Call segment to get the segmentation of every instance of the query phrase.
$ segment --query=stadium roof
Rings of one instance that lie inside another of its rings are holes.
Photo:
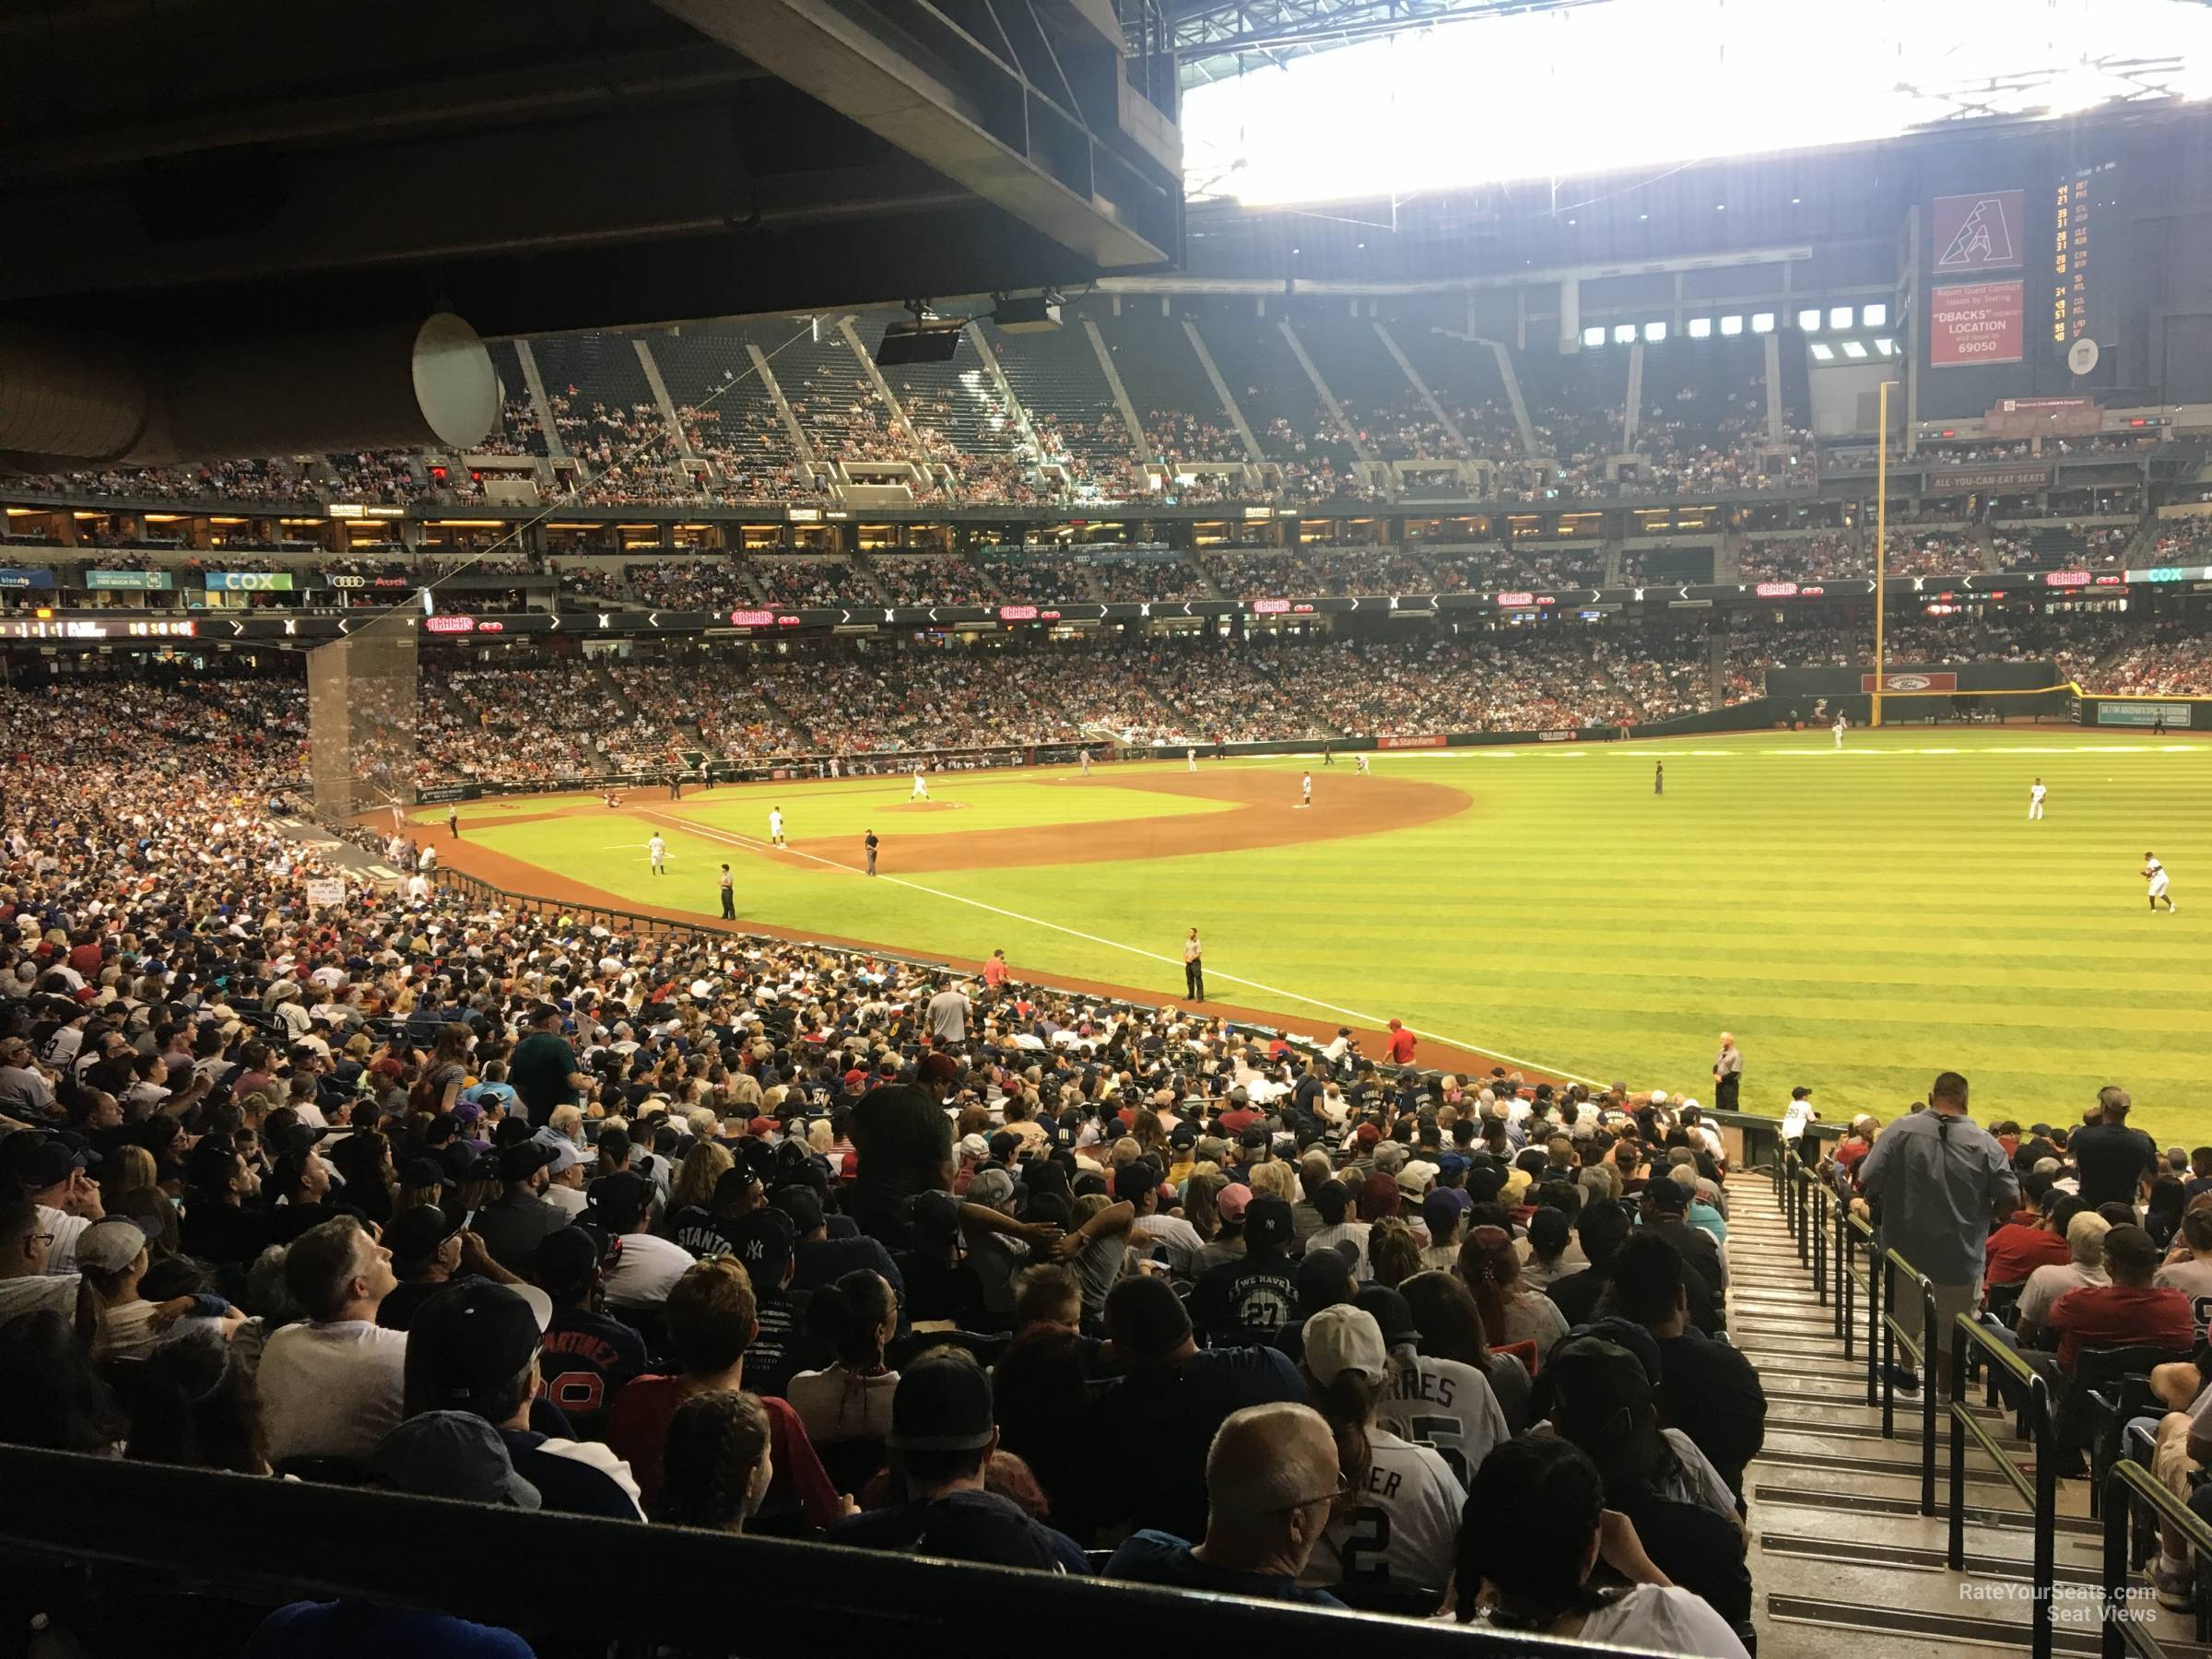
[[[1436,20],[1603,4],[1606,0],[1164,0],[1171,13],[1170,36],[1184,85],[1206,84],[1259,67],[1281,65],[1294,60]]]
[[[18,257],[0,263],[0,319],[161,336],[455,311],[492,335],[1077,282],[1112,269],[1158,268],[1179,254],[1182,207],[1171,64],[1162,46],[1129,56],[1112,0],[1023,0],[1023,31],[974,29],[965,0],[390,0],[374,6],[229,5],[220,0],[0,0],[0,212]]]
[[[1186,187],[1192,196],[1223,195],[1252,205],[1324,202],[1643,167],[1652,174],[1724,158],[1861,142],[1977,119],[2051,119],[2117,104],[2149,106],[2212,94],[2212,6],[2188,0],[1871,0],[1816,16],[1799,0],[1270,0],[1197,5],[1183,0],[1169,35],[1182,71]]]

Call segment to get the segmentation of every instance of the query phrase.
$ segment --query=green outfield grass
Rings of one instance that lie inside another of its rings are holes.
[[[933,778],[932,793],[963,811],[894,816],[909,779],[717,788],[701,826],[760,837],[769,806],[782,805],[794,838],[855,836],[871,822],[887,839],[883,879],[754,852],[669,827],[670,876],[652,878],[640,842],[650,822],[623,815],[500,825],[500,812],[465,806],[472,837],[503,853],[660,907],[715,912],[714,868],[726,857],[740,872],[740,914],[764,923],[979,959],[1002,947],[1018,966],[1179,994],[1178,942],[1187,924],[1204,929],[1210,989],[1221,999],[1311,1016],[1401,1017],[1420,1031],[1572,1075],[1703,1092],[1716,1032],[1733,1029],[1747,1056],[1745,1106],[1777,1110],[1794,1083],[1810,1084],[1825,1117],[1898,1111],[1944,1066],[1969,1074],[1976,1115],[2070,1121],[2108,1080],[2134,1091],[2137,1123],[2163,1140],[2212,1141],[2212,1107],[2200,1088],[2212,1049],[2212,743],[2053,729],[1853,733],[1840,755],[1825,731],[1647,743],[1378,755],[1377,771],[1441,784],[1468,795],[1469,810],[1426,825],[1333,842],[1151,860],[1142,819],[1216,806],[1138,790],[1055,788],[1047,773]],[[911,834],[1125,820],[1126,860],[899,877],[898,842]],[[2179,914],[2151,916],[2136,870],[2151,847],[2171,869]],[[1356,798],[1363,784],[1345,759],[1317,777],[1316,812]],[[1300,760],[1210,763],[1280,771],[1288,811]],[[2050,785],[2049,817],[2026,822],[2027,791],[2038,774]],[[1665,759],[1667,793],[1653,796],[1653,763]],[[635,811],[667,806],[641,790]]]

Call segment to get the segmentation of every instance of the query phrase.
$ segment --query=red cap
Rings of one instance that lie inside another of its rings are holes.
[[[1361,1124],[1355,1132],[1355,1137],[1362,1146],[1372,1146],[1378,1143],[1381,1138],[1381,1130],[1375,1124]]]

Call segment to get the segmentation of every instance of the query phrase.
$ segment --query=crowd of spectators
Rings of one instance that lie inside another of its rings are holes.
[[[1118,559],[1109,555],[1095,555],[1088,561],[1089,575],[1103,601],[1110,603],[1145,603],[1199,599],[1217,596],[1214,589],[1194,564],[1180,558],[1171,561]]]
[[[1766,1408],[1755,1371],[1716,1346],[1728,1178],[1715,1135],[1667,1095],[1430,1076],[1331,1046],[1251,1035],[1218,1020],[796,944],[627,932],[468,898],[420,877],[311,911],[304,884],[343,872],[277,829],[291,755],[210,735],[189,693],[142,686],[3,693],[20,748],[0,766],[0,1440],[148,1463],[381,1487],[645,1524],[701,1526],[1305,1602],[1436,1613],[1497,1625],[1740,1659],[1753,1598],[1739,1514]],[[368,1651],[388,1616],[344,1602],[282,1608],[253,1652]],[[524,1653],[520,1641],[448,1619],[410,1626],[421,1652]],[[1547,1570],[1495,1524],[1503,1513],[1533,1513],[1571,1571]],[[113,723],[98,776],[64,775],[65,745]],[[1587,1592],[1604,1509],[1611,1588]]]
[[[797,555],[772,555],[751,558],[747,568],[772,606],[794,607],[829,607],[867,603],[875,597],[870,586],[844,560]]]
[[[975,565],[964,559],[944,554],[881,554],[872,557],[867,569],[888,602],[897,606],[955,605],[990,605],[996,597],[989,580]]]
[[[2200,696],[2212,695],[2212,641],[2200,619],[2164,621],[2129,630],[2125,647],[2100,668],[2089,689],[2121,693]]]
[[[1220,594],[1241,602],[1317,592],[1315,574],[1297,553],[1262,548],[1217,547],[1204,555],[1214,582]]]

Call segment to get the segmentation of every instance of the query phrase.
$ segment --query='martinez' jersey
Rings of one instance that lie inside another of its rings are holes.
[[[1442,1456],[1463,1486],[1490,1450],[1509,1438],[1507,1424],[1486,1374],[1464,1362],[1416,1355],[1403,1346],[1391,1355],[1389,1371],[1378,1394],[1375,1409],[1378,1423],[1404,1439],[1430,1445]]]
[[[1365,1489],[1354,1495],[1352,1509],[1331,1519],[1300,1582],[1311,1585],[1357,1584],[1371,1588],[1443,1587],[1452,1575],[1465,1491],[1444,1459],[1434,1448],[1409,1443],[1378,1425],[1371,1433],[1371,1460]]]

